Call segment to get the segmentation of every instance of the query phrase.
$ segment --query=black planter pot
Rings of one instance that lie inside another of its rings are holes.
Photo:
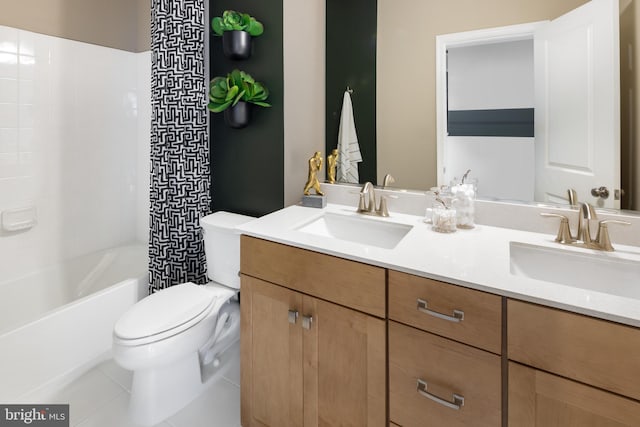
[[[251,104],[243,101],[239,101],[235,106],[228,108],[224,111],[224,117],[226,124],[232,128],[241,129],[245,127],[249,124],[251,115]]]
[[[240,60],[249,58],[251,54],[252,38],[248,32],[244,31],[225,31],[222,36],[223,50],[226,57],[235,60]]]

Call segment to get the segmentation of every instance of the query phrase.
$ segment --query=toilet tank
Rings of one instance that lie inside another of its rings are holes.
[[[255,219],[253,217],[220,211],[200,218],[200,225],[202,230],[207,264],[207,274],[210,280],[232,288],[240,289],[240,279],[238,275],[240,264],[240,234],[235,227]]]

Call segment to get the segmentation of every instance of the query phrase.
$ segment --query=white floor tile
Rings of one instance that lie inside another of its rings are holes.
[[[139,427],[128,418],[128,405],[132,373],[121,368],[111,359],[101,363],[59,390],[53,390],[47,399],[47,403],[70,403],[70,426],[75,427]],[[240,427],[240,395],[239,380],[240,358],[239,344],[235,344],[223,357],[220,371],[216,372],[216,378],[205,392],[180,412],[161,423],[156,427]]]
[[[133,372],[125,369],[119,366],[113,359],[109,359],[98,366],[97,368],[106,375],[130,393],[131,387],[133,375]]]
[[[79,427],[139,427],[139,425],[132,422],[128,417],[127,412],[129,397],[128,393],[123,393],[96,412],[89,418],[76,426]],[[172,427],[171,425],[165,422],[163,422],[156,425],[156,427]]]
[[[73,426],[77,425],[84,420],[92,416],[95,412],[103,407],[120,395],[127,396],[126,391],[97,369],[93,369],[70,384],[64,387],[52,397],[51,403],[68,403],[70,406],[70,425]]]
[[[170,425],[174,427],[235,427],[240,425],[240,388],[225,379],[220,379],[212,384],[205,392],[184,409],[167,420]]]

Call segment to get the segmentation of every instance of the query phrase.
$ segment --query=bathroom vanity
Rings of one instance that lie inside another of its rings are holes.
[[[351,217],[353,208],[333,204],[322,210],[292,206],[242,227],[241,259],[242,295],[242,347],[241,393],[243,426],[516,426],[637,426],[640,421],[640,311],[637,299],[563,285],[516,274],[510,266],[513,240],[554,250],[552,236],[480,225],[473,230],[446,235],[435,233],[417,216],[397,214],[387,221],[377,241],[378,225],[372,223],[367,245],[347,227],[334,236],[322,234],[314,224],[328,214]],[[608,258],[613,262],[640,262],[640,251],[635,247],[627,247]],[[398,228],[403,235],[390,249],[389,238]],[[400,230],[400,225],[410,226],[409,231]]]

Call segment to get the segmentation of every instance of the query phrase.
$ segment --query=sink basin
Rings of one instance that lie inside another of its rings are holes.
[[[413,227],[409,225],[363,217],[342,215],[327,212],[320,217],[296,229],[301,232],[352,242],[388,249],[394,248]]]
[[[510,270],[512,274],[531,278],[629,298],[640,299],[640,261],[617,259],[609,257],[605,254],[581,253],[569,250],[551,248],[515,242],[510,242]]]

